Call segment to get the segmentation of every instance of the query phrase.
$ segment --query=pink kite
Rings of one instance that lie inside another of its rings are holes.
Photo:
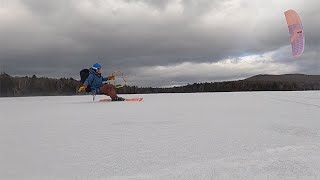
[[[292,49],[292,53],[294,57],[300,57],[302,54],[304,50],[305,41],[302,23],[300,18],[298,14],[293,10],[289,10],[284,13],[285,15],[289,30],[291,42]]]

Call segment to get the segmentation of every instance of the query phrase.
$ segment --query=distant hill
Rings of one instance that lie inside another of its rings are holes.
[[[246,91],[293,91],[316,90],[320,90],[320,75],[289,74],[283,75],[258,75],[242,80],[234,81],[197,83],[191,84],[184,86],[168,88],[154,88],[150,87],[148,88],[128,87],[123,88],[125,89],[120,89],[120,92],[125,93],[182,93],[205,92],[223,92]]]
[[[320,90],[320,75],[289,74],[283,75],[257,75],[243,80],[235,81],[216,82],[196,83],[183,86],[167,88],[142,87],[132,86],[125,86],[122,88],[117,89],[117,92],[123,94],[137,94],[160,93],[183,93],[206,92],[223,92],[246,91],[293,91],[316,90]],[[65,95],[77,95],[77,90],[81,85],[79,81],[72,78],[66,78],[56,79],[32,76],[33,77],[13,77],[7,74],[0,74],[0,97],[33,96]]]
[[[286,74],[282,75],[258,75],[245,79],[245,81],[264,81],[283,82],[291,82],[302,83],[300,82],[307,83],[320,83],[320,75],[314,75],[296,74]]]

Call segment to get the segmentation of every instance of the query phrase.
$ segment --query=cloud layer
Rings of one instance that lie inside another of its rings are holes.
[[[1,2],[0,7],[0,67],[11,74],[20,75],[29,75],[33,74],[54,77],[71,76],[77,78],[79,69],[87,67],[96,62],[100,62],[105,68],[106,74],[119,70],[126,72],[131,79],[130,83],[145,86],[165,86],[196,82],[236,79],[262,73],[296,73],[319,74],[320,37],[318,35],[320,28],[317,22],[320,17],[320,13],[317,9],[320,5],[317,0],[309,0],[305,2],[297,0],[272,1],[227,0],[223,1],[209,0],[166,0],[162,1],[154,0],[60,0],[52,1],[30,0],[12,0]],[[304,55],[299,59],[292,59],[290,50],[288,32],[283,12],[288,9],[295,9],[301,16],[305,30],[306,38],[306,49]]]

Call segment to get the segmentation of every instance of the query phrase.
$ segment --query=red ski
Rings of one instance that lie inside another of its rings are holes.
[[[143,100],[143,98],[129,98],[125,99],[125,101],[138,102]],[[103,99],[99,100],[99,102],[112,102],[112,100],[110,99]],[[113,102],[117,102],[119,101],[115,101]]]

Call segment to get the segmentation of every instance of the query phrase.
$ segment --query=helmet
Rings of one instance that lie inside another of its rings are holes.
[[[96,69],[95,70],[102,68],[102,66],[100,64],[96,63],[94,65],[93,63],[92,69]]]

